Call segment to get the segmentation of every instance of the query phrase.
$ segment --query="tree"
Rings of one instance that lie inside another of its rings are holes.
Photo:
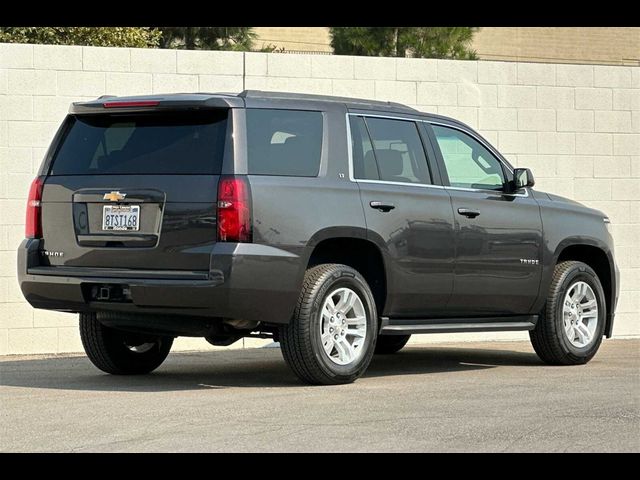
[[[11,43],[27,43],[73,45],[107,46],[114,47],[157,47],[159,43],[161,32],[155,28],[145,27],[0,27],[0,42]]]
[[[160,44],[162,48],[182,48],[190,50],[196,49],[217,50],[250,50],[256,36],[251,27],[161,27],[162,33]]]
[[[335,54],[342,55],[384,56],[430,58],[469,59],[477,59],[475,51],[470,48],[474,33],[478,31],[478,27],[330,27],[331,43]]]

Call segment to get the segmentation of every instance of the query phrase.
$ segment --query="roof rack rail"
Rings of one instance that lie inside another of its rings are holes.
[[[359,98],[312,94],[307,94],[288,92],[281,92],[254,90],[245,90],[237,95],[244,98],[261,98],[284,99],[300,100],[323,101],[330,101],[343,103],[362,104],[384,107],[393,107],[416,112],[417,110],[406,105],[396,102],[373,100]]]

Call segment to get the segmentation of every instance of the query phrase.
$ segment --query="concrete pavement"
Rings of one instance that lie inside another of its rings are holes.
[[[113,377],[97,371],[85,357],[5,357],[0,360],[0,451],[568,451],[640,451],[640,340],[606,340],[596,358],[584,367],[547,367],[540,362],[527,342],[458,343],[410,347],[393,356],[375,357],[366,376],[351,385],[328,387],[305,387],[289,372],[277,348],[172,354],[154,374],[141,377]]]

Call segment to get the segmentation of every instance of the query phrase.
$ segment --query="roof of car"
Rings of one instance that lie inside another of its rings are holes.
[[[245,90],[240,93],[210,92],[179,93],[127,96],[104,95],[94,100],[73,103],[70,109],[70,113],[92,113],[103,112],[105,104],[121,104],[150,101],[157,101],[162,106],[172,107],[195,104],[205,107],[243,107],[246,100],[282,101],[291,101],[316,102],[320,104],[343,104],[350,110],[371,110],[410,115],[426,116],[455,122],[459,121],[448,117],[420,111],[400,103],[394,102],[337,96],[253,90]]]
[[[413,114],[420,113],[416,110],[401,103],[357,98],[323,95],[286,92],[263,91],[255,90],[246,90],[237,95],[240,97],[245,98],[271,100],[296,100],[312,102],[345,104],[348,108],[359,109],[391,110],[398,111],[402,111]]]

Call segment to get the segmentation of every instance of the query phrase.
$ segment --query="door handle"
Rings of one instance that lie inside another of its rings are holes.
[[[383,212],[388,212],[391,210],[395,209],[395,205],[390,203],[386,203],[378,201],[371,201],[370,203],[370,207],[376,209],[377,209]]]
[[[458,208],[458,214],[465,216],[469,218],[474,218],[480,215],[480,211],[466,208]]]

